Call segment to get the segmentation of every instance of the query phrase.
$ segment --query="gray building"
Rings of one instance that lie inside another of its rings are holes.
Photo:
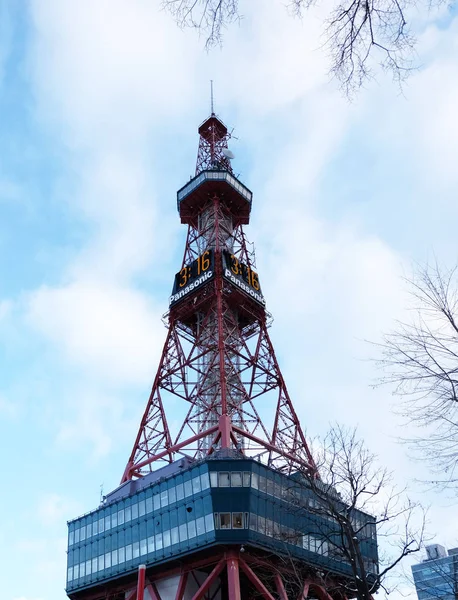
[[[442,546],[438,544],[434,544],[426,547],[426,559],[422,562],[412,566],[412,572],[417,593],[418,600],[458,600],[458,548],[451,549],[448,551]]]

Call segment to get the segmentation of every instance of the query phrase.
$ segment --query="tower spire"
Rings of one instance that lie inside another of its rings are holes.
[[[210,80],[211,94],[211,115],[214,116],[214,101],[213,84],[213,80]]]

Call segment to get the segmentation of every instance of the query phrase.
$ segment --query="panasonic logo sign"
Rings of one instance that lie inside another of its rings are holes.
[[[189,293],[199,287],[213,276],[213,271],[210,270],[190,284],[181,290],[177,293],[171,296],[169,304],[170,305],[176,302],[184,297]]]
[[[247,294],[252,297],[257,301],[264,306],[267,304],[264,298],[261,294],[257,292],[250,286],[246,284],[238,278],[234,276],[230,270],[226,268],[224,274],[226,279],[227,279],[237,287],[243,290]]]

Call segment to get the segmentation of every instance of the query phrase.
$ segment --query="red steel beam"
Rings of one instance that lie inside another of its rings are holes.
[[[145,589],[147,589],[150,595],[152,600],[161,600],[160,596],[154,583],[148,583]]]
[[[304,583],[302,590],[298,598],[298,600],[306,600],[307,597],[310,584],[310,583],[307,579]]]
[[[262,598],[266,600],[276,600],[272,595],[267,589],[258,577],[244,560],[240,558],[239,560],[242,570],[244,571],[248,578],[260,593]]]
[[[233,424],[232,425],[232,430],[242,436],[246,437],[251,440],[263,446],[267,449],[271,451],[275,452],[288,459],[298,464],[305,466],[310,470],[314,471],[317,469],[309,463],[307,463],[293,455],[284,451],[265,440],[263,440],[245,430],[241,429]]]
[[[218,430],[218,424],[200,433],[195,435],[190,438],[172,446],[160,453],[146,459],[139,463],[133,464],[133,462],[130,466],[130,473],[134,470],[140,469],[149,464],[157,460],[159,460],[168,454],[176,452],[185,446],[194,442]]]
[[[279,593],[280,600],[288,600],[288,599],[281,575],[278,572],[275,576],[275,581],[277,589],[278,595]]]
[[[217,564],[205,580],[197,591],[192,598],[192,600],[202,600],[203,596],[208,590],[221,572],[224,569],[226,562],[223,557]]]
[[[239,567],[239,557],[235,551],[228,552],[227,563],[228,591],[228,600],[241,600],[240,580]]]
[[[180,579],[175,598],[175,600],[183,600],[183,598],[187,582],[188,576],[188,572],[183,572],[180,577]]]
[[[138,578],[137,587],[136,600],[144,600],[145,579],[146,571],[146,565],[142,564],[138,566]]]

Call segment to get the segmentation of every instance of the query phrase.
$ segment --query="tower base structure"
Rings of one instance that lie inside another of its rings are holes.
[[[68,583],[67,594],[73,600],[139,600],[136,582],[139,565],[146,566],[145,599],[150,600],[230,600],[264,598],[275,600],[315,598],[322,600],[344,600],[342,591],[351,577],[351,565],[332,549],[331,539],[339,534],[330,518],[316,510],[319,500],[300,473],[289,475],[282,473],[240,453],[220,451],[205,460],[182,459],[138,480],[126,482],[107,496],[104,503],[96,510],[69,523]],[[375,540],[365,545],[364,560],[375,565],[377,552]],[[360,511],[354,511],[355,518],[373,528],[370,517]]]
[[[136,581],[127,582],[118,590],[114,587],[107,591],[104,598],[115,600],[288,600],[306,600],[310,598],[321,600],[346,600],[347,597],[337,593],[339,582],[325,581],[316,573],[299,572],[292,566],[283,561],[274,560],[268,554],[248,552],[243,546],[232,548],[219,548],[210,554],[197,555],[185,565],[179,565],[162,570],[150,570],[142,580],[142,569],[138,575],[141,585]],[[96,594],[88,598],[99,600],[101,596]]]

